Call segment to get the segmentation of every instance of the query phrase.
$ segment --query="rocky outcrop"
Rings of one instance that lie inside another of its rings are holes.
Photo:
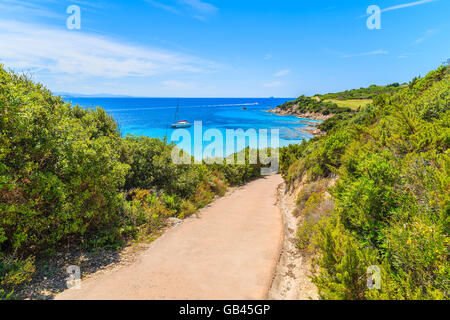
[[[330,114],[326,115],[319,113],[302,113],[297,110],[297,105],[294,105],[294,106],[285,110],[280,109],[279,107],[272,109],[267,112],[269,112],[281,115],[292,115],[303,119],[322,120],[326,120],[334,116],[334,114]]]

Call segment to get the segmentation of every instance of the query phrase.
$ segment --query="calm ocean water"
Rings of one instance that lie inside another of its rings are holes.
[[[66,98],[65,100],[86,108],[92,108],[99,106],[105,109],[119,124],[122,135],[132,134],[163,138],[167,136],[169,141],[174,130],[169,125],[175,122],[175,118],[177,103],[179,103],[179,120],[187,120],[192,123],[196,121],[202,121],[203,132],[209,129],[219,129],[225,138],[226,129],[264,129],[280,129],[280,146],[286,146],[290,144],[300,143],[304,139],[311,139],[310,135],[296,129],[307,127],[307,124],[299,123],[300,119],[290,116],[279,116],[267,112],[268,108],[273,108],[293,98],[182,98],[178,99],[172,98]],[[194,126],[188,129],[193,137]]]

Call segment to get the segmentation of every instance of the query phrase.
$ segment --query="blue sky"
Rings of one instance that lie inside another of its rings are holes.
[[[53,91],[92,94],[100,93],[154,97],[294,97],[304,94],[310,95],[371,85],[408,81],[415,76],[424,75],[450,57],[450,0],[444,0],[281,0],[277,1],[251,0],[120,0],[113,1],[41,0],[0,0],[0,61],[12,69],[31,73],[34,79],[43,83]],[[69,5],[78,5],[81,9],[81,30],[69,30],[66,26],[67,15],[66,10]],[[366,10],[371,5],[378,5],[382,10],[380,30],[370,30],[365,23],[368,17]]]

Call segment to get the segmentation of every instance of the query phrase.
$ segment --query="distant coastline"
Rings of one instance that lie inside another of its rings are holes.
[[[268,112],[273,113],[280,115],[293,116],[303,119],[319,120],[323,121],[333,117],[334,115],[335,114],[331,114],[325,115],[321,113],[302,113],[297,111],[291,110],[293,109],[282,110],[278,107],[273,109],[268,110]]]
[[[305,119],[314,120],[324,121],[334,116],[334,114],[330,114],[326,115],[319,113],[303,113],[292,110],[294,109],[283,110],[278,107],[268,110],[267,112],[276,114],[282,116],[294,116],[298,118],[304,120],[298,123],[304,123],[310,126],[303,128],[296,128],[296,130],[307,133],[315,137],[324,135],[326,133],[317,127],[320,123],[309,121],[305,121]]]

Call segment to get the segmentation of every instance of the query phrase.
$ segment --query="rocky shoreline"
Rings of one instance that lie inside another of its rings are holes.
[[[296,130],[300,131],[305,132],[314,136],[315,137],[324,135],[327,134],[318,128],[316,127],[308,127],[306,128],[299,128]]]
[[[324,115],[320,113],[301,113],[296,111],[292,108],[286,110],[282,110],[278,108],[268,110],[268,112],[276,114],[283,116],[294,116],[301,119],[319,120],[323,121],[328,119],[334,116],[334,114]],[[303,120],[298,122],[303,123],[310,125],[304,128],[297,128],[297,130],[313,135],[315,137],[325,135],[326,133],[318,128],[317,127],[318,123]]]
[[[330,114],[326,115],[319,113],[301,113],[296,111],[292,108],[286,110],[282,110],[278,108],[274,108],[276,109],[272,109],[268,110],[268,112],[277,114],[282,115],[289,115],[298,117],[304,119],[318,120],[322,120],[323,121],[333,117],[334,115],[335,114]]]

